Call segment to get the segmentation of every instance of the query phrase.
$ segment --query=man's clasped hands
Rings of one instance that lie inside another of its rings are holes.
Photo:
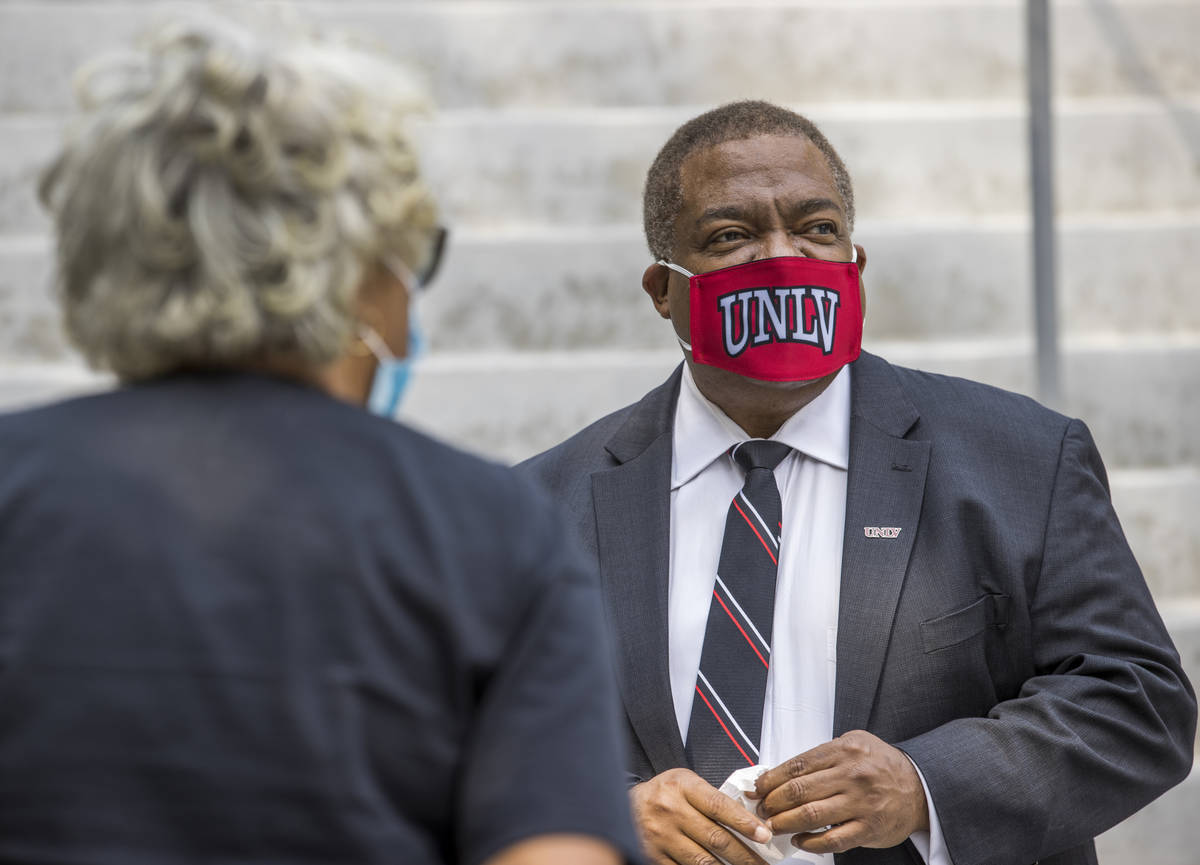
[[[816,854],[843,852],[857,846],[883,848],[899,845],[914,832],[929,830],[929,818],[923,786],[914,765],[903,752],[869,733],[854,730],[762,772],[748,796],[759,803],[755,814],[690,770],[672,769],[634,787],[631,792],[632,808],[652,863],[718,863],[718,857],[731,865],[761,865],[765,861],[742,842],[733,832],[764,844],[776,835],[793,833],[792,843],[799,849]]]

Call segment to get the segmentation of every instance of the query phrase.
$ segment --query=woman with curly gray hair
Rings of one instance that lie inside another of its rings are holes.
[[[146,53],[106,58],[81,73],[81,100],[86,111],[68,146],[43,176],[40,193],[58,229],[58,285],[68,335],[91,363],[131,382],[185,369],[250,367],[323,384],[351,401],[361,397],[375,356],[391,345],[404,355],[406,308],[397,281],[417,289],[414,270],[432,271],[440,248],[434,201],[420,177],[407,126],[421,101],[409,78],[382,58],[342,44],[288,36],[271,41],[223,20],[168,25],[153,38]],[[357,354],[350,346],[369,333]]]
[[[331,40],[201,18],[165,27],[141,51],[94,66],[82,77],[84,114],[40,186],[58,235],[58,288],[67,331],[86,359],[122,380],[118,389],[0,418],[0,862],[101,863],[614,863],[636,849],[619,767],[622,749],[595,578],[552,506],[507,470],[460,453],[375,414],[392,415],[406,374],[409,297],[432,276],[443,242],[434,202],[419,173],[408,125],[420,102],[406,75],[380,56]]]

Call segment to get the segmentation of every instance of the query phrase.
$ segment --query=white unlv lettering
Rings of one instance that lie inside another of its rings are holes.
[[[739,356],[751,341],[751,306],[756,308],[755,320],[757,324],[753,338],[753,345],[757,346],[773,342],[789,342],[819,346],[826,355],[832,352],[840,296],[835,291],[816,287],[776,287],[744,290],[721,296],[718,301],[722,314],[724,347],[730,357]],[[789,321],[794,324],[789,333]],[[805,298],[812,301],[806,305]]]

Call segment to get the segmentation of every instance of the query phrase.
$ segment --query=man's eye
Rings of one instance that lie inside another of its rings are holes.
[[[808,233],[827,235],[836,234],[836,227],[833,223],[827,222],[821,222],[807,228]]]
[[[746,238],[746,233],[739,229],[728,229],[720,232],[713,237],[713,241],[718,243],[727,242],[733,242]]]

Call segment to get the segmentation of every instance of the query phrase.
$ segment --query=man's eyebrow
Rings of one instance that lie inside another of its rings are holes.
[[[813,198],[805,199],[787,207],[787,214],[789,218],[796,218],[801,217],[824,210],[831,209],[841,213],[843,207],[836,201],[829,198]],[[707,209],[701,213],[696,222],[697,227],[709,221],[728,219],[737,220],[744,220],[752,218],[752,211],[736,205],[726,205]]]
[[[709,221],[729,219],[734,220],[739,220],[746,219],[749,213],[746,209],[735,205],[729,205],[711,208],[704,210],[696,221],[697,226]]]
[[[835,210],[840,214],[843,208],[839,202],[829,198],[814,198],[812,199],[806,199],[793,205],[789,209],[789,215],[793,216],[803,216],[824,210]]]

